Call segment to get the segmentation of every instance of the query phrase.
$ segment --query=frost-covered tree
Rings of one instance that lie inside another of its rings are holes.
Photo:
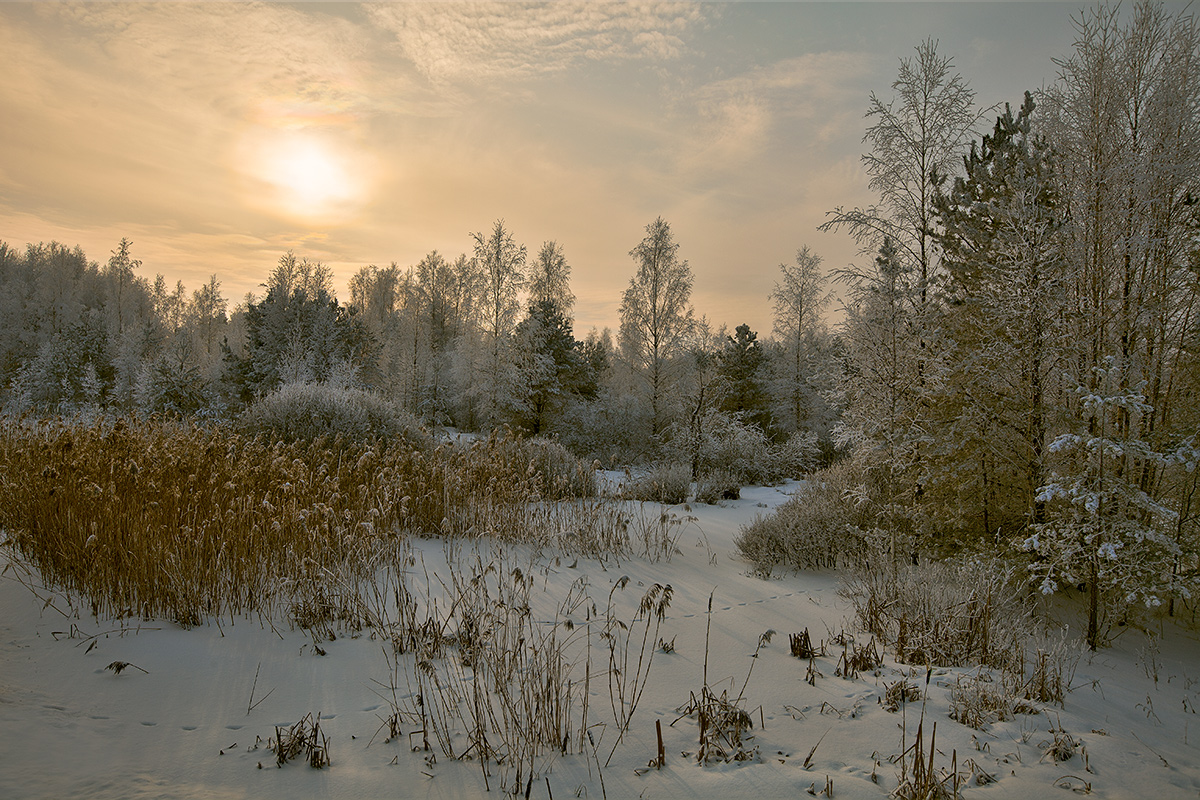
[[[954,71],[953,59],[937,53],[937,40],[928,39],[916,47],[916,57],[902,59],[891,99],[885,101],[872,92],[866,117],[874,121],[862,139],[871,149],[861,157],[870,178],[870,188],[879,194],[880,204],[868,208],[834,209],[822,230],[848,230],[867,252],[877,252],[886,238],[909,273],[915,290],[912,301],[920,308],[928,303],[936,269],[933,202],[937,177],[956,173],[960,156],[968,147],[985,112],[975,109],[975,94],[961,74]]]
[[[1200,286],[1195,271],[1194,200],[1200,180],[1200,62],[1200,32],[1190,14],[1168,15],[1159,3],[1138,3],[1126,13],[1116,7],[1098,6],[1077,13],[1076,41],[1070,56],[1057,61],[1060,77],[1043,95],[1047,135],[1056,151],[1061,195],[1069,223],[1065,228],[1065,382],[1079,389],[1063,397],[1068,423],[1058,432],[1059,480],[1043,496],[1075,507],[1074,517],[1059,512],[1046,523],[1062,553],[1053,558],[1039,532],[1040,564],[1066,563],[1089,588],[1089,641],[1098,643],[1097,615],[1130,597],[1152,601],[1187,589],[1172,582],[1194,575],[1197,559],[1193,522],[1180,512],[1191,507],[1192,480],[1183,457],[1195,432],[1194,404],[1185,398],[1195,384],[1193,348]],[[1175,553],[1149,571],[1141,568],[1150,545],[1166,547],[1156,536],[1166,536]],[[1160,508],[1177,515],[1169,525]],[[1161,566],[1172,581],[1152,573]]]
[[[515,341],[515,369],[509,395],[517,426],[535,435],[552,428],[573,396],[582,393],[594,396],[596,377],[591,374],[591,365],[585,357],[583,345],[574,338],[571,311],[576,299],[570,288],[570,267],[560,245],[552,240],[543,245],[530,269],[527,317],[517,325]]]
[[[436,371],[430,382],[431,392],[424,405],[431,419],[449,418],[450,411],[455,405],[455,398],[465,398],[469,393],[464,389],[475,384],[473,367],[463,370],[454,368],[463,364],[475,364],[472,360],[458,357],[461,352],[471,350],[470,341],[478,337],[483,306],[483,277],[478,261],[461,253],[453,262],[446,261],[446,269],[434,272],[430,281],[421,280],[430,298],[431,330],[431,344],[438,356],[435,362]],[[460,378],[457,384],[451,379],[456,375]],[[466,407],[464,403],[458,403],[459,408]]]
[[[1164,451],[1180,433],[1175,416],[1186,406],[1173,400],[1197,295],[1189,260],[1195,234],[1191,225],[1200,169],[1200,63],[1195,55],[1200,45],[1200,31],[1190,13],[1168,16],[1160,4],[1143,2],[1124,15],[1118,7],[1098,6],[1080,12],[1075,19],[1077,38],[1071,56],[1059,61],[1060,79],[1045,92],[1052,140],[1061,157],[1063,193],[1070,215],[1071,339],[1078,342],[1070,371],[1082,386],[1093,380],[1109,355],[1116,358],[1125,389],[1145,380],[1145,395],[1154,412],[1141,418],[1138,436]],[[1142,489],[1153,492],[1161,470],[1149,467],[1141,479]]]
[[[924,442],[925,431],[919,423],[920,399],[927,387],[920,366],[919,338],[914,333],[917,322],[911,310],[914,289],[910,275],[889,238],[884,240],[871,273],[858,272],[850,283],[842,334],[845,351],[845,370],[840,382],[845,410],[834,430],[834,441],[864,461],[872,477],[881,510],[880,525],[889,531],[893,558],[899,558],[898,547],[903,535],[913,532],[914,508],[921,491],[918,450]]]
[[[1048,438],[1055,429],[1056,397],[1065,354],[1063,310],[1067,277],[1064,232],[1067,221],[1050,144],[1032,130],[1035,103],[1028,93],[1016,117],[1008,106],[990,134],[964,158],[965,174],[935,198],[946,277],[941,294],[943,342],[946,367],[934,409],[937,423],[931,431],[930,488],[945,511],[946,523],[987,535],[1043,521],[1043,504],[1035,499],[1046,478]]]
[[[531,308],[535,306],[554,306],[563,317],[569,319],[576,299],[570,288],[570,280],[571,268],[565,257],[562,246],[554,241],[547,241],[543,245],[531,267],[528,286],[529,304]]]
[[[1140,464],[1165,464],[1169,458],[1127,432],[1132,428],[1115,422],[1126,417],[1134,422],[1153,411],[1138,388],[1123,388],[1116,357],[1108,357],[1090,384],[1074,388],[1082,415],[1073,431],[1059,435],[1049,447],[1063,459],[1050,482],[1040,488],[1038,501],[1047,504],[1047,522],[1034,526],[1034,533],[1023,542],[1023,548],[1035,554],[1034,573],[1042,575],[1042,592],[1053,593],[1060,583],[1086,583],[1088,594],[1087,642],[1093,651],[1102,643],[1101,618],[1106,609],[1139,602],[1155,607],[1180,588],[1172,564],[1182,550],[1171,535],[1178,512],[1157,502],[1139,487],[1140,471],[1131,467]]]
[[[648,396],[650,406],[651,436],[657,438],[665,428],[665,412],[666,395],[674,381],[671,360],[683,354],[694,323],[694,316],[689,301],[694,278],[688,263],[678,257],[678,247],[668,222],[659,217],[646,226],[646,237],[629,253],[638,266],[624,294],[620,310],[620,348]]]
[[[848,405],[841,429],[843,443],[857,439],[875,453],[888,452],[896,457],[882,471],[888,518],[928,519],[914,508],[924,497],[925,454],[933,404],[940,380],[940,344],[937,340],[935,283],[941,277],[934,243],[935,229],[934,199],[936,186],[942,177],[954,173],[983,113],[976,109],[974,93],[949,58],[938,53],[936,40],[927,40],[916,47],[916,58],[902,58],[890,101],[871,94],[867,117],[873,121],[862,140],[871,146],[862,159],[879,203],[868,208],[834,209],[822,230],[846,230],[860,243],[864,254],[880,254],[873,267],[842,270],[838,278],[849,285],[852,303],[843,328],[849,366],[843,385]],[[865,399],[868,412],[853,407]],[[880,425],[900,425],[900,429],[882,430]]]
[[[362,368],[371,357],[370,340],[358,316],[339,304],[333,294],[330,269],[325,264],[298,258],[290,251],[281,257],[270,276],[265,297],[260,301],[249,303],[245,310],[246,338],[243,353],[226,352],[227,370],[234,381],[241,384],[234,392],[243,396],[267,394],[283,383],[325,381],[337,369]]]
[[[720,379],[720,392],[719,409],[757,427],[765,433],[771,426],[766,388],[767,358],[755,332],[746,324],[737,326],[734,334],[725,336],[720,350],[716,352],[717,374]]]
[[[826,278],[821,269],[822,259],[806,246],[798,250],[794,264],[780,264],[781,280],[776,282],[770,297],[774,311],[774,334],[782,350],[776,371],[774,420],[785,432],[804,430],[809,423],[816,404],[809,376],[814,366],[817,334],[820,330],[822,313],[831,298],[824,290]]]
[[[575,340],[570,319],[565,316],[558,304],[544,299],[532,302],[527,317],[518,324],[514,340],[514,365],[507,397],[515,425],[533,435],[542,434],[551,428],[584,378],[586,366],[581,354],[580,343]]]
[[[228,321],[226,313],[227,301],[220,291],[221,282],[214,273],[206,284],[194,291],[186,313],[190,325],[194,327],[206,357],[211,358],[215,357],[219,351],[220,334]]]
[[[487,357],[484,372],[484,384],[477,394],[483,402],[481,413],[486,425],[497,425],[502,419],[502,397],[511,336],[520,310],[519,293],[526,283],[526,250],[524,245],[518,245],[502,220],[496,220],[490,235],[474,232],[474,257],[482,273],[483,287],[483,320]]]
[[[145,316],[140,307],[148,301],[145,281],[134,272],[141,266],[142,262],[132,257],[132,242],[126,238],[121,238],[117,248],[113,250],[103,273],[109,293],[107,306],[110,318],[110,339],[118,340],[128,325],[133,325],[136,317]]]
[[[394,262],[385,268],[371,265],[362,268],[352,276],[349,282],[349,309],[357,318],[372,342],[375,356],[371,361],[369,372],[362,376],[364,382],[401,402],[407,410],[415,411],[416,396],[420,382],[416,365],[422,352],[423,337],[416,319],[420,311],[420,293],[415,291],[411,270],[403,271]]]

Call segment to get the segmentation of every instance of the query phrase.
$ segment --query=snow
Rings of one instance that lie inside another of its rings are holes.
[[[1112,647],[1080,660],[1066,703],[975,731],[948,718],[948,694],[957,676],[977,674],[971,669],[926,669],[896,664],[887,652],[883,669],[849,681],[834,675],[841,647],[816,660],[816,686],[805,682],[808,662],[791,657],[787,635],[808,629],[815,643],[854,626],[835,573],[784,574],[765,581],[752,576],[733,545],[739,526],[786,499],[799,484],[780,487],[748,487],[739,501],[671,510],[691,517],[671,561],[587,560],[464,542],[462,551],[529,565],[546,608],[557,607],[572,584],[585,575],[597,605],[625,575],[630,583],[613,598],[631,609],[652,583],[671,584],[675,592],[659,635],[675,642],[675,652],[658,652],[629,732],[601,777],[594,759],[572,754],[550,760],[530,788],[530,797],[794,797],[810,790],[821,797],[830,779],[837,798],[880,798],[897,788],[900,753],[911,744],[923,709],[925,736],[936,721],[936,767],[948,769],[955,755],[961,772],[969,759],[998,780],[990,785],[963,787],[966,798],[1060,797],[1056,782],[1099,797],[1196,797],[1200,789],[1200,730],[1190,731],[1200,700],[1200,645],[1195,630],[1159,616],[1149,630],[1128,628]],[[0,582],[0,797],[144,798],[331,797],[464,797],[485,793],[479,765],[412,752],[407,734],[385,742],[390,666],[381,643],[365,633],[316,644],[308,633],[250,618],[223,619],[187,631],[167,621],[68,619],[63,597],[29,590],[9,570]],[[743,688],[758,757],[746,762],[700,766],[696,762],[698,723],[676,711],[701,690],[707,630],[709,685],[734,697]],[[309,713],[319,714],[332,765],[319,771],[298,760],[279,768],[265,742]],[[930,690],[928,699],[891,714],[879,703],[886,685],[904,677]],[[1059,727],[1083,744],[1072,758],[1059,764],[1042,753]],[[419,540],[413,547],[433,570],[454,550],[438,540]],[[667,762],[662,770],[646,768],[656,753],[655,722],[661,722]],[[607,683],[593,680],[591,702],[598,713],[609,709]],[[755,647],[768,629],[776,632],[755,658]],[[604,730],[600,762],[616,735]],[[118,661],[134,665],[120,671],[105,668]]]

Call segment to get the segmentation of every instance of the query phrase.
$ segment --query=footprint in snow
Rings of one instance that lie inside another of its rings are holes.
[[[234,731],[240,730],[245,726],[241,725],[226,725],[226,729]]]
[[[194,725],[186,725],[181,727],[182,730],[187,731],[195,731],[198,727]]]
[[[362,711],[369,712],[377,710],[381,706],[378,704],[376,704],[363,708]]]
[[[147,727],[153,727],[157,726],[157,722],[149,722],[143,721],[140,725]]]

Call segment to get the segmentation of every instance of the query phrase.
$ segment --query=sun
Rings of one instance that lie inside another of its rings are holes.
[[[255,198],[271,208],[287,215],[308,221],[333,220],[351,214],[363,200],[364,188],[361,172],[352,156],[331,137],[313,131],[293,130],[261,133],[248,149],[248,171],[258,182],[258,188],[266,191],[267,196]]]

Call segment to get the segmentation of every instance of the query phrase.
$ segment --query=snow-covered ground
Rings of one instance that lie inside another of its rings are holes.
[[[751,576],[732,544],[740,526],[786,499],[793,486],[746,489],[738,502],[673,510],[692,516],[670,561],[595,561],[513,551],[503,557],[526,565],[548,607],[557,607],[572,585],[585,584],[599,606],[623,576],[630,581],[613,596],[632,608],[652,583],[670,584],[675,590],[659,635],[674,644],[674,652],[659,651],[628,734],[602,772],[593,757],[575,754],[550,760],[529,788],[531,797],[772,798],[832,792],[837,798],[880,798],[897,788],[900,754],[912,743],[923,710],[925,742],[936,721],[935,768],[990,774],[994,783],[962,787],[964,797],[1042,798],[1087,791],[1097,797],[1195,798],[1200,792],[1200,644],[1195,633],[1169,621],[1155,622],[1152,634],[1130,628],[1111,648],[1080,660],[1065,705],[974,730],[948,718],[948,691],[963,670],[933,670],[927,699],[892,714],[880,702],[886,686],[905,676],[924,687],[927,673],[885,658],[884,668],[849,681],[834,675],[841,647],[816,660],[815,686],[806,681],[809,662],[790,656],[788,635],[808,628],[815,642],[854,628],[848,603],[837,595],[837,574],[788,574],[766,581]],[[0,798],[466,797],[484,794],[478,762],[435,760],[410,748],[409,730],[386,742],[389,686],[395,682],[383,644],[363,633],[316,644],[308,633],[241,617],[186,630],[166,621],[66,619],[50,594],[39,599],[11,575],[0,580]],[[744,698],[757,757],[743,762],[697,765],[698,721],[677,711],[701,690],[709,625],[709,686]],[[298,760],[277,768],[266,741],[307,714],[319,715],[332,764],[319,771]],[[1080,747],[1061,764],[1043,754],[1054,730],[1064,730]],[[440,540],[416,541],[419,559],[433,565],[448,551]],[[590,701],[598,710],[610,707],[607,682],[594,680]],[[661,723],[667,761],[662,769],[646,769],[657,753],[656,722]],[[601,763],[615,738],[611,729],[602,733]],[[754,656],[760,637],[771,629],[776,635]],[[112,662],[130,664],[117,675]]]

